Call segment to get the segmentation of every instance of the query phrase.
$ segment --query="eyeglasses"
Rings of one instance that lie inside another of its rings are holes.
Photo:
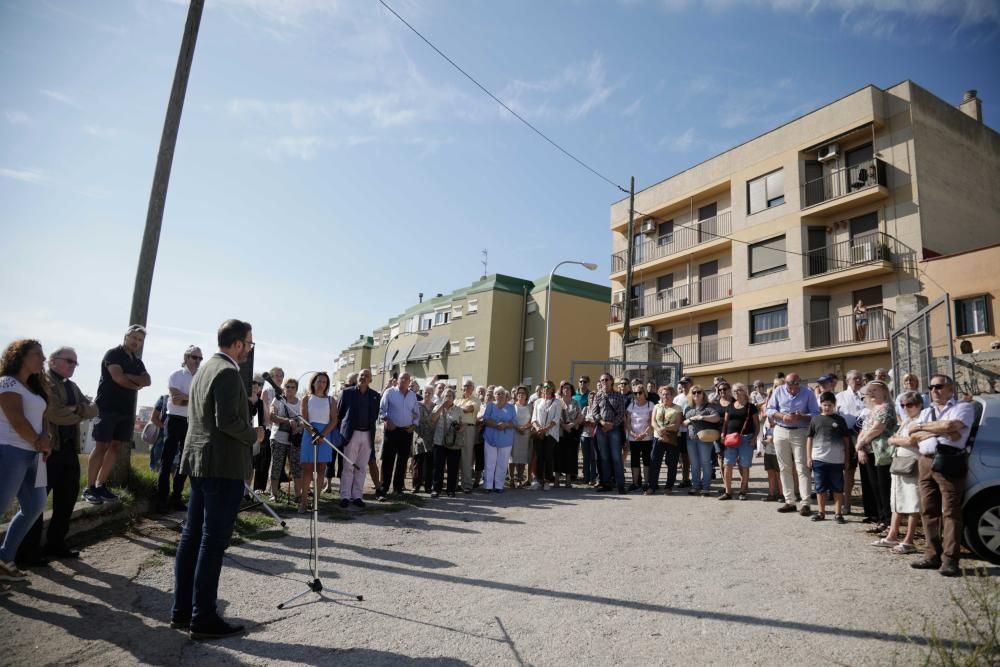
[[[947,384],[932,384],[928,385],[931,390],[941,390],[949,386],[951,386]]]
[[[62,357],[58,357],[54,359],[56,359],[61,360],[71,365],[72,366],[78,366],[79,364],[78,360]]]
[[[785,385],[790,386],[798,386],[800,385],[800,381],[786,381]]]
[[[726,386],[722,386],[718,387],[719,392],[720,391],[729,391],[730,389],[730,387]]]
[[[703,391],[699,390],[695,391],[691,391],[692,395],[703,395],[704,393]]]

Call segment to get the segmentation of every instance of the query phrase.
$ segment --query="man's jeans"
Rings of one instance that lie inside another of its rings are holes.
[[[599,459],[597,455],[596,442],[596,437],[591,437],[583,436],[580,440],[583,453],[583,479],[585,483],[596,481],[598,477]]]
[[[606,486],[614,481],[619,490],[625,490],[625,478],[621,451],[622,449],[623,435],[620,428],[614,428],[606,433],[601,427],[596,430],[603,479]]]
[[[190,616],[192,625],[198,625],[210,622],[217,617],[216,605],[218,588],[224,552],[229,544],[237,514],[244,492],[244,480],[190,477],[191,490],[186,521],[177,551],[175,566],[175,593],[173,611],[173,619],[184,619]]]
[[[659,476],[665,458],[667,467],[667,477],[665,488],[673,490],[676,480],[678,463],[680,456],[680,446],[655,438],[653,443],[649,485],[654,491],[659,489]]]
[[[691,466],[691,479],[692,489],[707,492],[711,490],[712,462],[714,450],[714,443],[701,441],[695,436],[689,434],[687,441],[687,449]]]

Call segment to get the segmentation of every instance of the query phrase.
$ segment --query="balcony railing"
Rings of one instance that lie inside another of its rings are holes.
[[[874,187],[887,185],[886,170],[885,163],[880,159],[874,158],[856,165],[836,169],[818,178],[807,181],[802,184],[802,199],[804,208],[812,206],[856,192]]]
[[[711,242],[731,233],[731,211],[725,211],[712,218],[709,218],[688,226],[677,226],[672,233],[661,236],[652,236],[633,247],[633,265],[638,266],[691,248],[700,244]],[[626,270],[628,253],[626,249],[612,254],[612,273]]]
[[[844,270],[867,264],[881,262],[900,263],[903,259],[912,254],[912,250],[890,235],[879,232],[874,232],[858,236],[848,241],[843,241],[820,248],[808,251],[805,256],[805,275],[811,277]]]
[[[706,339],[690,343],[676,345],[672,346],[675,352],[679,355],[685,366],[692,366],[732,361],[732,336],[725,336],[716,338]]]
[[[869,307],[863,316],[851,314],[808,322],[806,326],[806,348],[811,349],[874,342],[887,340],[892,330],[895,314],[892,310],[880,307]]]
[[[631,317],[636,318],[667,313],[692,306],[724,299],[732,297],[732,274],[728,273],[713,276],[691,283],[659,291],[631,301]],[[610,317],[611,324],[622,322],[624,317],[624,309],[622,304],[612,304]]]

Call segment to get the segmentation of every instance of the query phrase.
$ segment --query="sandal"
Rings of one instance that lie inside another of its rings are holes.
[[[915,553],[918,551],[914,545],[902,543],[900,543],[891,549],[892,553],[899,555],[906,555]]]
[[[835,515],[835,522],[839,524],[845,524],[847,523],[843,515],[842,514],[839,514]]]
[[[825,514],[819,513],[815,513],[810,519],[814,522],[824,521],[826,517],[825,518]]]
[[[886,538],[881,538],[871,543],[871,546],[878,547],[889,548],[893,548],[899,545],[899,542],[890,540]]]
[[[877,535],[883,532],[883,529],[879,526],[874,526],[866,529],[865,532],[869,534]]]

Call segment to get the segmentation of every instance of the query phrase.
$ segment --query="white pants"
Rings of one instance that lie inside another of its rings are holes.
[[[794,474],[798,474],[799,492],[804,506],[809,504],[809,496],[811,492],[811,479],[810,472],[806,465],[806,441],[808,433],[808,428],[789,429],[779,425],[775,427],[773,434],[773,440],[779,465],[782,488],[786,504],[795,504]]]
[[[362,498],[367,469],[370,456],[371,440],[369,432],[355,431],[344,449],[344,453],[347,458],[356,462],[360,469],[356,471],[353,466],[345,461],[341,481],[340,490],[341,498],[352,500]]]
[[[504,488],[507,467],[510,457],[512,447],[505,447],[499,448],[488,445],[484,445],[485,462],[484,477],[484,488],[488,490],[492,489],[501,490]]]

